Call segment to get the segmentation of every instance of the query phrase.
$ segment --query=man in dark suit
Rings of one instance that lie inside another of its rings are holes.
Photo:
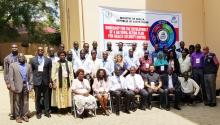
[[[46,117],[51,117],[50,113],[49,112],[49,86],[51,77],[51,73],[52,63],[51,59],[50,59],[45,56],[44,57],[44,52],[43,47],[38,47],[37,54],[35,57],[34,56],[30,62],[32,68],[33,74],[33,80],[35,95],[35,105],[37,114],[37,118],[39,119],[41,118],[42,110],[40,103],[41,95],[42,94],[43,94],[44,100],[44,108],[45,112],[44,112]]]
[[[161,78],[163,85],[164,92],[165,96],[165,101],[166,109],[169,110],[170,110],[169,98],[169,94],[171,94],[171,93],[175,95],[175,103],[174,108],[178,110],[181,110],[179,106],[179,105],[181,86],[179,82],[178,77],[174,72],[173,74],[173,69],[172,67],[168,67],[167,72],[169,73],[167,74],[162,77]]]

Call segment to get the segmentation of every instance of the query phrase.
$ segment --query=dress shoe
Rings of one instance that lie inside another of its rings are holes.
[[[50,113],[45,113],[45,116],[49,118],[51,117]]]
[[[145,111],[146,109],[146,107],[145,106],[141,106],[141,108],[140,109]]]
[[[10,116],[10,120],[15,120],[15,117],[14,116]]]
[[[22,123],[22,119],[19,117],[17,117],[16,120],[17,123]]]
[[[148,105],[148,109],[151,110],[152,109],[152,105],[150,105],[152,104]]]
[[[130,111],[129,110],[125,110],[125,113],[130,114]]]
[[[182,110],[181,109],[180,107],[176,105],[175,107],[174,105],[174,109],[178,110]]]
[[[215,107],[216,105],[216,103],[212,103],[208,105],[211,107]]]
[[[119,116],[120,115],[120,111],[116,111],[116,115]]]
[[[25,117],[22,117],[23,121],[28,122],[29,122],[29,120],[27,116],[23,116]]]
[[[41,119],[42,115],[41,117],[41,114],[38,114],[36,115],[37,119]]]

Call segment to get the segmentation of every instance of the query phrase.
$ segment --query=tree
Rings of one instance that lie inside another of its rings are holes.
[[[46,26],[54,27],[58,32],[59,30],[59,24],[56,23],[57,18],[59,18],[58,5],[58,1],[60,0],[0,0],[0,39],[4,41],[10,41],[15,39],[19,36],[18,29],[22,27],[24,27],[28,33],[28,40],[26,41],[39,41],[35,38],[40,38],[44,35],[43,28]]]

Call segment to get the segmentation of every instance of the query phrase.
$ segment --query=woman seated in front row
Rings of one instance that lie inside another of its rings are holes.
[[[97,106],[95,97],[89,94],[91,90],[89,82],[87,79],[84,79],[84,70],[82,69],[78,69],[80,70],[77,70],[76,74],[77,78],[73,80],[73,82],[71,88],[73,90],[75,103],[77,109],[77,113],[79,114],[82,119],[83,117],[88,115],[88,110],[90,109],[95,109]],[[85,110],[86,108],[87,110]]]
[[[101,106],[103,113],[108,116],[109,114],[109,112],[107,106],[109,95],[109,80],[108,80],[106,71],[104,69],[100,69],[97,71],[96,78],[95,77],[94,82],[92,86],[94,93],[94,97],[95,95],[98,100]]]

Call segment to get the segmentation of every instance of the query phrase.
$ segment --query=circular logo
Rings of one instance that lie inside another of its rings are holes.
[[[161,49],[165,46],[168,46],[166,47],[170,48],[175,44],[176,40],[176,33],[174,28],[172,24],[167,21],[163,20],[160,20],[156,22],[151,26],[149,33],[150,39],[151,44],[154,46],[156,44],[158,44],[160,49]]]

